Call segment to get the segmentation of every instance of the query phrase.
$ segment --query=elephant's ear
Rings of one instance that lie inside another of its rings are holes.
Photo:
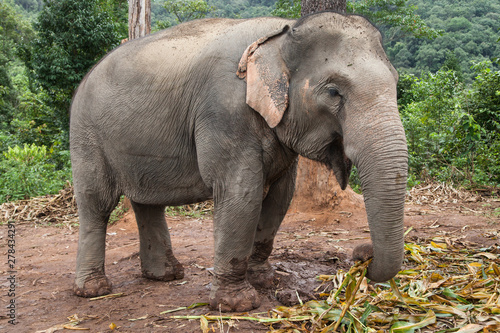
[[[289,84],[288,71],[280,53],[280,49],[275,37],[279,36],[288,31],[289,26],[285,26],[284,28],[258,40],[250,45],[243,54],[239,63],[237,74],[241,79],[246,78],[247,85],[246,102],[249,106],[261,114],[271,128],[276,127],[281,120],[288,105],[288,90]]]

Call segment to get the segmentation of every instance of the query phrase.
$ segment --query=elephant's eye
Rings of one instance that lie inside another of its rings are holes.
[[[339,91],[335,88],[334,87],[330,87],[328,90],[331,97],[336,97],[340,95]]]

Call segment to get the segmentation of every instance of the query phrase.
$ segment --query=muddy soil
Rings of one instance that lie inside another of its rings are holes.
[[[213,261],[213,221],[209,218],[167,217],[175,253],[185,270],[185,279],[169,282],[150,281],[142,277],[138,255],[139,243],[137,228],[132,212],[127,212],[123,218],[108,228],[106,260],[106,272],[113,284],[113,293],[123,293],[122,297],[94,300],[77,297],[72,294],[78,235],[78,226],[47,226],[36,224],[15,224],[15,302],[16,326],[9,324],[8,307],[12,298],[7,295],[10,287],[10,269],[7,265],[8,257],[8,225],[0,225],[0,251],[3,259],[0,268],[1,307],[0,332],[53,332],[56,326],[69,322],[68,317],[75,315],[84,320],[77,326],[87,328],[92,332],[111,332],[110,324],[115,323],[117,332],[201,332],[199,320],[173,320],[171,315],[189,315],[218,314],[205,306],[165,314],[161,312],[208,301]],[[321,274],[333,274],[339,269],[348,269],[352,263],[350,256],[354,247],[369,240],[369,232],[364,211],[353,206],[330,212],[289,212],[278,234],[273,253],[270,260],[276,270],[275,290],[261,290],[262,305],[251,313],[264,313],[276,306],[298,303],[297,294],[303,301],[316,296],[319,283],[315,277]],[[408,204],[405,209],[405,227],[412,228],[406,239],[416,241],[437,237],[445,237],[470,242],[470,246],[486,247],[500,244],[500,221],[494,210],[500,207],[498,199],[485,199],[479,202],[460,202],[443,204],[439,206]],[[258,323],[229,321],[214,332],[267,332],[267,327]]]

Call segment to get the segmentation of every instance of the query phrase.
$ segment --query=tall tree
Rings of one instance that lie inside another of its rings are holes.
[[[301,15],[304,16],[313,13],[327,10],[331,10],[336,11],[342,13],[346,13],[346,0],[301,0],[302,6]]]
[[[145,36],[151,32],[151,0],[129,0],[129,40]]]

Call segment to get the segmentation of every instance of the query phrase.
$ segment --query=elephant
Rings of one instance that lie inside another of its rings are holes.
[[[352,164],[357,167],[362,187],[372,242],[353,252],[355,257],[373,257],[366,276],[373,281],[385,281],[396,275],[402,265],[404,201],[408,164],[406,138],[397,107],[397,73],[385,54],[380,32],[364,17],[323,11],[297,20],[268,17],[249,19],[207,19],[192,21],[122,44],[99,61],[82,80],[73,98],[70,113],[70,146],[75,195],[80,221],[74,292],[77,296],[92,297],[111,293],[112,284],[105,274],[105,239],[108,218],[122,195],[130,199],[139,230],[141,271],[145,278],[166,281],[184,278],[183,267],[174,255],[165,216],[165,207],[214,200],[214,275],[209,297],[210,308],[228,312],[252,310],[260,305],[259,288],[271,286],[274,272],[268,260],[277,231],[287,211],[294,191],[298,155],[320,162],[331,168],[343,190],[347,186]]]

